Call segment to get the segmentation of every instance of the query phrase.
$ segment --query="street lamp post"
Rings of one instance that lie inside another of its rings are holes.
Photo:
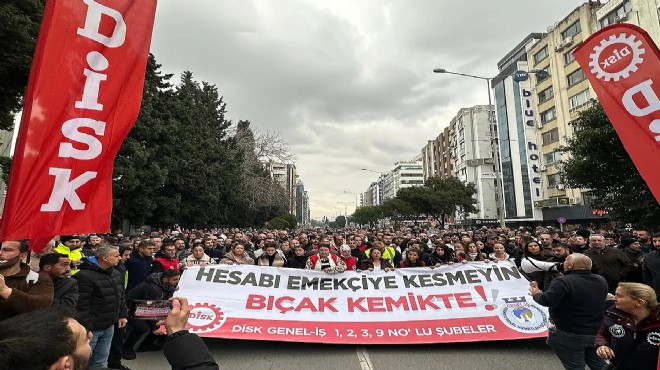
[[[491,84],[492,78],[488,78],[479,76],[454,72],[451,72],[441,68],[434,68],[433,73],[449,74],[472,78],[480,79],[486,81],[488,94],[488,114],[489,130],[491,137],[491,147],[493,151],[494,159],[495,163],[496,185],[497,198],[498,218],[501,228],[505,228],[504,200],[503,187],[499,154],[499,145],[496,134],[494,130],[494,125],[496,122],[494,119],[491,95]]]
[[[357,210],[358,206],[358,193],[348,192],[350,191],[344,191],[345,194],[351,194],[355,195],[355,207]]]

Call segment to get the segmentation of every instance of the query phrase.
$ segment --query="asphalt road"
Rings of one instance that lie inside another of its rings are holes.
[[[206,343],[222,370],[282,370],[303,369],[326,370],[458,370],[466,369],[495,370],[529,370],[563,369],[554,353],[545,344],[544,339],[468,343],[376,346],[332,345],[279,342],[208,339]],[[138,353],[138,359],[123,363],[133,370],[156,370],[169,369],[167,362],[161,352]]]

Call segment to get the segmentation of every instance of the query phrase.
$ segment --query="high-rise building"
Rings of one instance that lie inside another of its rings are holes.
[[[535,71],[541,70],[547,73],[535,73],[530,77],[532,92],[530,99],[536,123],[538,128],[537,141],[540,145],[539,162],[539,177],[541,192],[541,199],[533,201],[535,208],[542,208],[543,222],[553,222],[562,216],[572,223],[591,222],[601,216],[594,216],[590,207],[586,206],[585,195],[582,189],[569,189],[562,184],[559,165],[561,160],[567,159],[566,154],[562,154],[559,149],[568,143],[566,139],[574,135],[574,129],[569,123],[578,117],[578,113],[587,107],[590,99],[596,97],[583,71],[573,57],[573,52],[578,45],[597,30],[596,12],[603,6],[600,2],[589,2],[581,5],[575,9],[566,17],[549,28],[547,33],[527,51],[528,69]]]
[[[493,79],[491,85],[494,91],[503,190],[505,219],[507,223],[526,221],[541,221],[543,216],[540,208],[534,206],[534,202],[542,200],[540,145],[537,138],[539,127],[536,121],[534,100],[528,70],[527,50],[544,36],[540,33],[531,33],[501,59],[498,63],[499,74]]]
[[[295,215],[296,213],[296,184],[297,176],[295,164],[286,164],[269,161],[268,164],[268,169],[273,179],[277,181],[284,189],[288,200],[288,213]]]
[[[656,0],[610,0],[601,7],[600,9],[596,10],[597,29],[616,23],[628,23],[637,25],[646,31],[657,45],[660,44],[660,3]]]
[[[478,105],[468,108],[462,108],[452,120],[450,124],[452,157],[454,161],[454,175],[465,183],[474,183],[477,191],[476,196],[478,212],[464,217],[461,214],[457,221],[463,224],[483,224],[485,220],[494,220],[498,219],[496,189],[497,184],[496,179],[494,153],[492,149],[491,130],[489,123],[489,115],[492,114],[493,106]]]
[[[310,214],[308,192],[305,190],[303,182],[299,179],[296,182],[296,218],[298,225],[304,226],[308,226],[310,223]]]
[[[449,126],[445,128],[436,139],[428,141],[426,146],[422,150],[421,157],[423,164],[423,175],[424,181],[433,176],[448,177],[453,175],[453,171],[450,144],[451,135]]]
[[[383,199],[385,200],[395,198],[399,190],[404,188],[418,186],[422,186],[424,183],[423,171],[421,158],[418,157],[412,160],[396,162],[394,168],[389,172],[381,176],[383,179]]]

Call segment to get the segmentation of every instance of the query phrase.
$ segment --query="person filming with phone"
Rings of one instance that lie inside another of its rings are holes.
[[[161,273],[155,273],[148,276],[145,282],[139,284],[127,294],[127,303],[130,309],[128,328],[128,333],[124,341],[122,352],[122,358],[128,360],[132,360],[137,357],[135,348],[139,340],[146,334],[146,336],[140,347],[146,350],[159,349],[161,348],[153,344],[155,337],[162,334],[156,320],[152,320],[142,317],[136,313],[136,308],[144,301],[165,301],[172,297],[176,289],[180,279],[180,273],[172,268]]]

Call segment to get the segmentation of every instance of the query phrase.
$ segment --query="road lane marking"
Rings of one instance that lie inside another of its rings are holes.
[[[361,370],[372,370],[374,369],[372,364],[368,353],[366,347],[363,346],[356,349],[357,355]]]

